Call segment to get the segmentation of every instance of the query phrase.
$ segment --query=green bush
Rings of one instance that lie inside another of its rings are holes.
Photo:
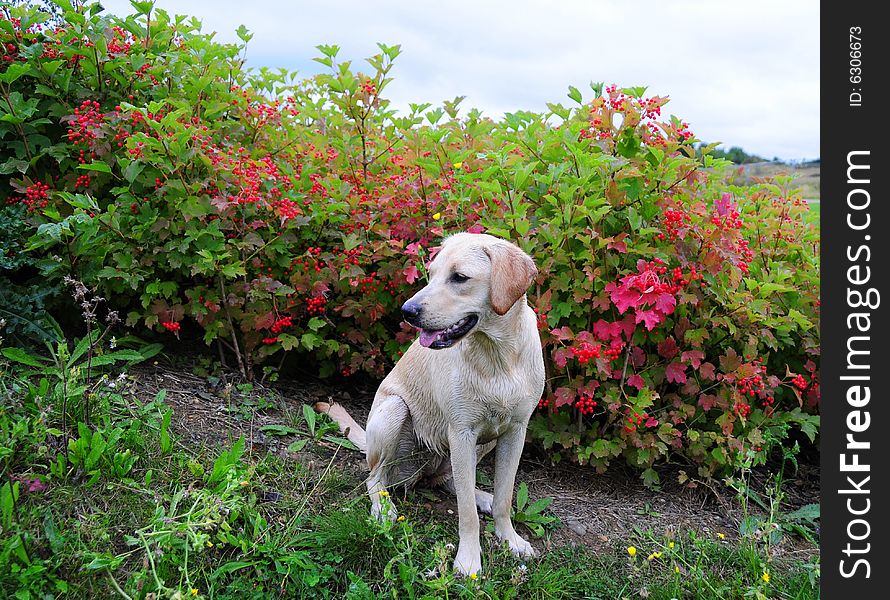
[[[460,114],[461,96],[440,106],[413,103],[408,114],[398,115],[384,95],[399,47],[379,44],[380,53],[368,59],[368,75],[339,60],[337,46],[320,46],[318,60],[329,72],[301,81],[282,71],[244,69],[242,46],[220,44],[198,30],[197,22],[135,2],[139,14],[122,19],[100,14],[97,5],[65,10],[54,26],[30,8],[0,20],[0,147],[8,158],[1,166],[0,194],[8,204],[24,205],[33,234],[28,245],[50,279],[71,273],[127,311],[129,324],[148,327],[178,343],[182,326],[201,332],[207,344],[218,340],[248,378],[268,358],[296,351],[323,376],[364,372],[380,377],[415,337],[397,309],[423,282],[426,262],[444,234],[461,230],[484,231],[514,240],[535,258],[541,272],[528,297],[538,313],[548,366],[547,392],[529,430],[557,460],[567,458],[602,469],[619,456],[643,470],[646,482],[658,482],[652,465],[673,453],[696,465],[701,477],[738,464],[750,454],[761,460],[796,427],[813,439],[818,428],[818,231],[805,219],[807,208],[788,180],[735,186],[730,163],[699,147],[686,122],[661,114],[668,98],[645,95],[645,89],[593,84],[591,100],[570,87],[571,107],[550,103],[547,113],[515,112],[495,122],[474,109]]]

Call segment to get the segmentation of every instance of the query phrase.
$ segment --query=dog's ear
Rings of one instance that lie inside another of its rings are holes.
[[[532,258],[512,243],[505,242],[493,244],[485,248],[485,252],[490,258],[492,265],[490,285],[490,300],[494,311],[499,315],[504,315],[526,291],[538,273]]]

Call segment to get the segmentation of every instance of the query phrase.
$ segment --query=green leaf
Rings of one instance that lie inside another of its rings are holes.
[[[40,368],[46,366],[50,362],[46,359],[41,357],[36,357],[19,348],[14,347],[10,348],[3,348],[0,352],[8,359],[28,366]]]
[[[578,104],[582,104],[582,94],[577,88],[573,86],[569,86],[569,90],[568,97],[578,103]]]
[[[265,434],[279,436],[292,435],[300,433],[298,429],[280,424],[271,424],[260,427],[259,430]]]
[[[239,38],[246,43],[250,41],[253,37],[253,33],[251,35],[245,25],[241,24],[236,30],[236,33]]]
[[[307,444],[309,440],[306,438],[301,438],[291,443],[287,448],[287,452],[298,452],[304,449]]]
[[[77,168],[81,170],[86,170],[107,173],[111,174],[112,171],[109,165],[103,162],[95,162],[88,164],[80,164]]]
[[[302,408],[303,415],[310,433],[313,437],[315,435],[317,414],[313,408],[309,404],[304,404]]]
[[[529,497],[529,492],[527,484],[523,481],[519,486],[516,493],[516,506],[517,512],[524,512],[523,510],[527,504]]]
[[[160,430],[160,446],[162,454],[167,455],[172,449],[172,442],[169,433],[169,428],[173,413],[172,408],[168,408],[163,415]]]

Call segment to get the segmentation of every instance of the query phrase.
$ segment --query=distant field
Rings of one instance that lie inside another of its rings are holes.
[[[757,178],[770,177],[778,175],[792,175],[796,177],[795,183],[802,191],[803,197],[809,201],[818,201],[820,197],[820,165],[795,166],[770,162],[760,162],[740,166],[741,172],[741,183],[749,183]]]

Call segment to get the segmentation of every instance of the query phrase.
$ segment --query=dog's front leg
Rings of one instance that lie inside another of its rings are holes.
[[[481,550],[479,536],[479,519],[477,511],[475,495],[475,480],[477,457],[477,433],[468,429],[456,430],[453,426],[449,426],[448,435],[452,468],[452,474],[458,508],[459,526],[459,543],[454,565],[455,570],[464,575],[478,574],[481,570]]]
[[[496,535],[503,541],[507,542],[512,552],[520,556],[534,556],[535,552],[530,543],[519,535],[514,529],[511,518],[511,507],[516,474],[524,443],[525,433],[525,426],[514,425],[510,430],[501,435],[498,439],[496,450],[495,476],[492,515],[494,519]]]

